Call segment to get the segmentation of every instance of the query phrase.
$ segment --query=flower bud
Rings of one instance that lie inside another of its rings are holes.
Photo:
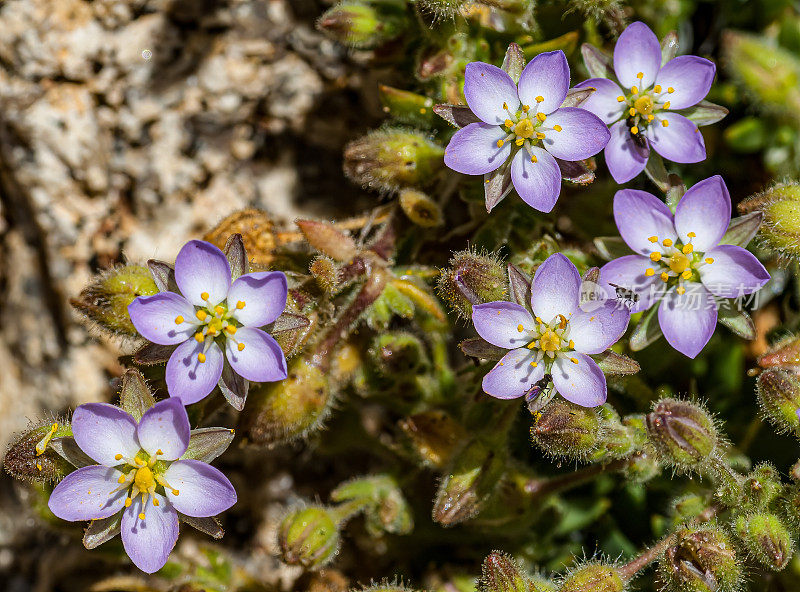
[[[594,409],[579,406],[561,399],[555,399],[548,404],[531,428],[531,437],[534,444],[553,457],[564,457],[577,460],[583,460],[598,449],[601,443],[600,435],[601,421],[598,412]]]
[[[372,346],[369,350],[369,355],[380,371],[385,375],[408,375],[408,373],[415,373],[422,367],[426,366],[428,361],[424,346],[420,338],[410,333],[401,331],[391,331],[377,336],[373,341]]]
[[[757,392],[759,403],[765,416],[774,424],[784,431],[797,431],[800,427],[800,420],[797,414],[800,409],[800,377],[795,373],[780,369],[769,369],[759,375],[757,381]]]
[[[310,272],[317,282],[322,290],[327,293],[332,294],[336,292],[339,282],[339,271],[332,259],[326,256],[319,256],[313,260],[309,267]]]
[[[787,338],[780,341],[774,345],[764,354],[758,358],[758,365],[762,368],[781,368],[787,370],[795,370],[800,369],[800,338],[790,334]]]
[[[559,592],[622,592],[625,588],[625,584],[618,571],[615,567],[598,563],[593,563],[578,568],[571,572],[564,580],[559,588]]]
[[[363,507],[366,520],[365,524],[368,532],[373,536],[377,537],[384,533],[401,534],[409,534],[413,529],[413,519],[410,508],[396,480],[388,474],[356,478],[337,487],[331,494],[331,500],[340,503],[352,502]]]
[[[402,123],[414,126],[427,128],[432,127],[435,121],[434,102],[430,97],[380,84],[379,89],[379,97],[385,113]]]
[[[449,303],[453,310],[461,317],[468,320],[472,318],[472,305],[502,300],[508,295],[508,278],[505,266],[493,254],[484,254],[471,250],[455,252],[449,263],[449,266],[441,271],[437,284],[437,290],[440,296]]]
[[[344,172],[353,181],[371,189],[389,192],[405,187],[424,184],[432,178],[443,166],[444,149],[422,133],[393,128],[374,131],[363,137],[348,144],[344,151]]]
[[[800,183],[781,183],[761,193],[748,198],[740,203],[738,207],[741,213],[761,212],[763,216],[762,224],[757,236],[761,245],[777,252],[784,257],[795,258],[800,257]]]
[[[338,551],[340,541],[339,528],[333,516],[327,508],[320,506],[312,506],[292,511],[285,517],[280,526],[278,534],[278,542],[282,559],[286,563],[292,565],[300,565],[308,569],[318,569],[333,559]]]
[[[775,571],[779,571],[786,567],[793,553],[793,542],[788,529],[776,515],[769,513],[757,513],[737,517],[735,524],[737,534],[750,554],[762,565]]]
[[[29,482],[51,483],[59,481],[68,473],[72,472],[75,467],[48,445],[52,439],[72,435],[69,423],[61,422],[49,422],[45,424],[22,433],[9,447],[3,461],[3,466],[9,474],[18,479]]]
[[[417,0],[418,5],[425,10],[434,14],[438,19],[445,18],[451,18],[457,14],[461,7],[467,3],[467,0]]]
[[[372,3],[353,0],[345,0],[325,12],[317,22],[317,28],[335,40],[350,46],[363,49],[372,49],[380,46],[398,37],[406,27],[407,23],[402,7],[396,7],[389,3]]]
[[[482,565],[482,574],[477,583],[477,592],[536,592],[532,582],[524,573],[521,566],[510,555],[494,550],[484,561]]]
[[[431,228],[443,225],[443,214],[440,206],[426,194],[418,190],[412,189],[405,189],[400,191],[399,196],[399,202],[401,207],[408,218],[415,224],[424,228]]]
[[[158,289],[147,267],[139,265],[126,265],[101,274],[88,286],[81,291],[79,297],[71,300],[71,304],[88,319],[96,323],[101,329],[112,334],[137,337],[138,333],[130,320],[128,306],[136,297],[156,294]]]
[[[740,502],[740,508],[745,507],[749,509],[765,509],[771,505],[783,492],[784,488],[780,475],[776,468],[768,463],[762,463],[757,466],[747,477],[742,485],[741,490],[743,499]]]
[[[448,462],[457,446],[465,438],[465,431],[459,424],[443,411],[431,410],[410,416],[400,421],[398,425],[408,439],[408,446],[416,458],[428,465],[439,468]]]
[[[740,589],[742,578],[742,569],[733,544],[721,530],[713,527],[702,527],[696,530],[685,529],[677,534],[677,543],[667,548],[659,564],[659,578],[664,590],[671,592],[733,592]]]
[[[691,402],[672,399],[664,399],[655,404],[652,412],[647,415],[646,420],[648,437],[661,459],[666,464],[685,469],[695,468],[709,460],[717,450],[719,439],[714,422],[710,415],[700,406]]]
[[[228,240],[233,234],[240,234],[250,263],[254,270],[266,270],[273,264],[275,248],[281,243],[289,240],[277,233],[271,216],[266,211],[251,208],[235,212],[223,219],[220,223],[204,236],[205,240],[224,250]]]

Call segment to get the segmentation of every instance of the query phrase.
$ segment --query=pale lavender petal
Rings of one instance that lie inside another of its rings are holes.
[[[537,162],[532,162],[531,158],[526,150],[520,150],[512,160],[511,171],[512,182],[517,193],[526,203],[535,209],[546,213],[552,210],[560,194],[561,186],[561,171],[554,157],[545,150],[538,147],[532,147],[532,152]]]
[[[661,101],[668,100],[670,104],[670,109],[683,109],[697,104],[708,94],[714,79],[716,69],[714,63],[706,59],[689,55],[682,55],[674,58],[665,64],[660,70],[656,78],[656,83],[662,87]],[[665,92],[669,87],[674,89],[672,93]]]
[[[535,327],[535,322],[529,311],[519,304],[502,301],[497,301],[473,306],[472,320],[478,334],[489,343],[502,348],[511,349],[522,347],[528,344],[532,340],[527,336]],[[520,326],[523,330],[519,331]]]
[[[161,292],[155,295],[135,298],[128,307],[128,312],[132,323],[141,336],[150,341],[162,345],[175,345],[184,341],[191,336],[195,328],[195,309],[183,296],[170,292]]]
[[[173,506],[161,495],[156,493],[151,496],[150,500],[144,508],[141,496],[137,496],[133,503],[123,513],[121,524],[121,536],[124,548],[133,563],[142,571],[146,573],[154,573],[164,566],[177,540],[179,532],[177,512]],[[138,517],[143,511],[145,515],[144,521]],[[153,498],[159,502],[158,506],[153,505]]]
[[[175,263],[175,276],[176,282],[182,294],[193,304],[197,306],[215,305],[222,301],[226,298],[231,282],[231,270],[227,259],[220,249],[208,242],[197,240],[192,240],[185,244],[177,256]],[[208,300],[203,299],[202,294],[208,294]]]
[[[558,109],[566,97],[570,82],[570,71],[565,55],[561,50],[537,54],[526,66],[521,75],[518,86],[519,98],[523,105],[531,107],[532,111],[549,114]],[[537,97],[544,98],[541,102],[537,102]]]
[[[166,489],[165,494],[178,512],[193,517],[211,517],[225,511],[235,504],[237,500],[237,495],[231,483],[220,471],[206,463],[195,460],[181,460],[170,465],[164,474],[165,479],[173,489]],[[178,491],[177,496],[172,490]]]
[[[557,158],[570,161],[584,160],[600,152],[606,145],[610,137],[607,126],[596,115],[580,108],[566,107],[557,110],[546,118],[543,128],[554,128],[557,124],[562,131],[546,130],[543,143],[547,151]]]
[[[199,362],[198,355],[203,352],[204,345],[193,340],[189,340],[179,346],[172,354],[166,366],[165,378],[170,396],[179,398],[185,406],[194,403],[210,394],[218,382],[223,369],[224,357],[221,349],[215,344],[211,345],[205,353],[205,362]]]
[[[561,396],[573,403],[586,407],[594,407],[604,404],[607,398],[607,389],[605,376],[595,361],[586,354],[575,352],[568,357],[559,357],[554,363],[551,370],[552,377],[555,388]]]
[[[636,144],[625,121],[620,121],[610,128],[610,138],[604,152],[606,164],[612,176],[617,183],[621,184],[631,180],[643,171],[649,158],[649,148],[647,144],[640,146]]]
[[[695,251],[704,252],[718,245],[729,225],[731,214],[731,201],[729,192],[721,176],[716,175],[695,184],[686,192],[677,205],[675,215],[675,227],[682,242],[688,243],[690,238]],[[694,233],[694,237],[688,237],[689,232]]]
[[[599,117],[606,125],[610,125],[620,119],[628,106],[625,102],[618,101],[618,97],[624,94],[620,87],[614,82],[610,80],[601,78],[593,78],[575,85],[575,88],[595,88],[595,92],[592,94],[580,104],[580,108],[589,111]]]
[[[724,298],[735,298],[753,293],[761,288],[770,278],[769,273],[753,254],[741,247],[730,245],[720,245],[706,252],[704,256],[713,259],[713,263],[703,265],[699,271],[702,283],[712,294]]]
[[[288,290],[286,275],[282,272],[259,272],[246,274],[238,278],[232,285],[228,295],[228,306],[230,310],[234,311],[233,315],[243,326],[257,327],[272,323],[285,310]]]
[[[673,220],[673,216],[666,204],[651,194],[640,190],[628,189],[618,190],[615,195],[613,205],[614,218],[621,237],[630,248],[636,252],[648,256],[654,251],[665,252],[662,241],[669,239],[673,244],[678,238]],[[657,237],[657,241],[649,240],[653,237]]]
[[[653,85],[661,65],[661,51],[660,44],[656,36],[648,26],[641,22],[634,22],[626,28],[620,36],[615,46],[613,63],[615,72],[622,86],[629,90],[633,86],[637,86],[640,91]],[[639,73],[644,74],[643,78],[637,78]]]
[[[717,309],[715,301],[711,295],[700,283],[685,284],[687,289],[683,295],[679,295],[675,289],[671,289],[665,296],[658,311],[659,324],[666,339],[673,348],[690,358],[694,358],[708,342],[713,334],[717,323]]]
[[[172,397],[157,403],[146,411],[139,423],[137,431],[138,439],[143,449],[152,456],[161,451],[158,456],[159,460],[174,460],[183,455],[188,446],[190,435],[190,426],[188,416],[182,401],[178,398]]]
[[[227,338],[225,355],[233,370],[245,379],[255,382],[273,382],[285,379],[287,375],[287,368],[284,353],[273,337],[259,329],[244,327],[238,329],[235,335]],[[244,344],[244,348],[239,350],[239,344]]]
[[[560,314],[568,317],[578,309],[580,294],[581,278],[574,264],[561,253],[557,253],[548,257],[535,271],[531,291],[531,304],[534,315],[548,323]]]
[[[655,151],[668,160],[678,163],[695,163],[706,159],[706,151],[703,137],[696,125],[685,117],[676,113],[666,112],[661,112],[645,131],[646,136]],[[664,121],[668,122],[668,127],[663,126]]]
[[[93,465],[77,469],[63,478],[56,486],[50,496],[48,506],[57,517],[69,521],[79,521],[105,518],[116,514],[123,508],[127,494],[125,490],[115,492],[119,485],[117,481],[122,473],[116,469],[103,466]]]
[[[654,264],[649,258],[637,255],[628,255],[613,260],[601,267],[599,284],[603,287],[610,298],[616,298],[616,292],[617,286],[623,290],[624,304],[629,307],[630,312],[634,313],[649,309],[663,290],[663,284],[658,275],[647,276],[645,271],[649,268],[654,268]],[[638,297],[637,302],[631,302],[625,291],[633,291]]]
[[[482,386],[484,392],[496,398],[503,399],[511,399],[521,397],[537,382],[544,376],[544,363],[532,366],[533,356],[527,348],[520,348],[509,351],[483,379]]]
[[[508,109],[514,114],[519,108],[519,100],[515,83],[507,73],[496,66],[481,62],[468,63],[465,70],[464,95],[472,112],[485,123],[497,126],[503,123],[508,117]]]
[[[630,317],[630,313],[623,303],[612,300],[604,302],[599,308],[589,311],[577,310],[569,320],[569,337],[574,343],[574,350],[582,353],[593,354],[601,353],[619,340],[627,328]]]
[[[132,416],[118,407],[104,403],[87,403],[79,406],[73,414],[71,425],[75,441],[82,451],[100,464],[111,467],[121,464],[122,460],[115,458],[117,454],[130,460],[139,452],[140,446],[136,436],[136,423]]]
[[[508,141],[498,148],[498,141],[502,140],[506,135],[500,127],[483,123],[472,123],[456,132],[451,139],[445,150],[444,161],[446,166],[457,172],[472,175],[486,174],[499,168],[508,158],[511,152],[512,142]]]

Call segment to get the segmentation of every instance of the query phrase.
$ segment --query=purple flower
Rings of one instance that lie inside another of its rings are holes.
[[[152,296],[136,298],[128,307],[132,323],[144,338],[161,345],[177,345],[166,366],[166,381],[170,395],[181,399],[185,405],[197,402],[207,396],[219,382],[227,365],[239,376],[253,382],[279,381],[287,377],[286,361],[282,350],[274,338],[259,328],[275,321],[285,308],[287,296],[287,281],[283,272],[260,272],[244,274],[232,282],[229,262],[221,250],[208,242],[193,240],[184,245],[175,261],[175,280],[181,294],[165,291]]]
[[[105,519],[121,514],[121,537],[126,552],[137,567],[148,574],[159,570],[165,563],[178,538],[178,513],[191,517],[210,517],[225,511],[237,502],[236,492],[229,481],[220,471],[199,460],[181,460],[190,442],[190,427],[186,410],[178,399],[170,398],[154,405],[144,413],[138,424],[130,414],[112,404],[92,403],[79,406],[73,414],[72,427],[74,440],[83,452],[99,464],[82,467],[66,476],[53,490],[48,503],[50,509],[57,517],[70,521]]]
[[[651,194],[638,190],[624,189],[616,193],[613,205],[614,217],[622,239],[636,254],[624,256],[609,262],[601,268],[600,285],[607,288],[612,284],[636,292],[640,298],[632,305],[632,312],[639,312],[657,305],[660,328],[670,345],[688,357],[694,358],[712,337],[717,321],[717,308],[715,298],[736,298],[756,292],[770,279],[769,274],[757,258],[741,246],[724,243],[723,238],[730,224],[731,203],[728,191],[721,177],[715,176],[699,182],[688,190],[678,204],[674,215],[664,203]]]
[[[662,66],[662,51],[657,37],[644,23],[636,22],[627,27],[618,40],[614,50],[613,67],[619,84],[606,78],[593,78],[579,84],[575,88],[593,87],[597,90],[580,105],[601,118],[610,128],[611,136],[604,153],[607,165],[614,179],[619,183],[627,182],[644,170],[652,147],[658,154],[671,161],[681,163],[693,163],[705,160],[706,152],[703,138],[694,122],[675,111],[689,108],[701,102],[709,91],[715,76],[715,65],[707,59],[686,55],[672,58]]]
[[[562,173],[556,159],[578,161],[598,153],[608,142],[609,132],[599,118],[588,112],[574,107],[560,107],[566,98],[570,80],[569,66],[562,50],[537,55],[523,70],[517,85],[507,72],[490,64],[475,62],[466,65],[464,91],[469,108],[480,121],[467,125],[455,133],[445,152],[445,165],[458,172],[471,175],[488,174],[510,161],[512,183],[520,197],[533,208],[545,212],[551,211],[560,193]]]
[[[564,255],[558,253],[549,257],[537,268],[531,287],[531,311],[518,304],[500,301],[473,306],[473,323],[479,335],[493,345],[510,350],[483,379],[483,390],[490,395],[502,399],[519,398],[548,372],[551,376],[556,390],[569,401],[587,407],[601,405],[608,398],[605,375],[590,355],[602,353],[622,336],[628,324],[630,313],[610,299],[593,305],[592,310],[583,310],[580,305],[581,279],[576,268]]]

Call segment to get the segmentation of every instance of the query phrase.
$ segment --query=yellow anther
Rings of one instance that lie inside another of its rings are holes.
[[[132,500],[130,497],[125,500],[125,507],[127,508],[131,506],[132,504]]]
[[[664,282],[667,282],[669,278],[668,274],[666,272],[662,272],[660,275],[660,279]]]
[[[577,358],[573,357],[569,359],[572,363],[577,364],[579,363],[579,360]]]
[[[179,325],[180,324],[184,322],[184,317],[183,317],[179,315],[175,319],[175,324]]]
[[[710,257],[706,257],[704,261],[708,264],[712,264],[714,261],[714,259]]]
[[[200,309],[196,312],[196,316],[200,321],[204,321],[207,318],[208,314],[205,310]]]
[[[570,340],[568,345],[570,349],[574,349],[575,345],[574,341],[572,340]]]
[[[526,105],[523,105],[522,108],[523,112],[528,113],[530,109],[530,106]]]
[[[637,126],[633,126],[630,130],[632,135],[637,135],[639,132],[639,130]]]
[[[517,328],[518,332],[523,332],[524,328],[522,324],[518,324]]]
[[[134,463],[140,466],[142,466],[146,464],[144,461],[137,456],[134,459]]]
[[[645,275],[649,277],[653,276],[655,274],[655,270],[652,268],[647,268],[645,272]]]
[[[664,103],[663,108],[665,109],[669,109],[671,104],[670,101],[668,101]]]
[[[123,457],[123,455],[121,454],[116,454],[114,458],[118,461],[122,459]]]
[[[632,86],[631,89],[632,94],[638,94],[638,87],[636,86]]]
[[[503,102],[503,109],[508,110],[508,106],[506,102]]]
[[[629,110],[629,115],[631,116],[635,116],[636,114],[636,109],[632,107]]]
[[[694,238],[696,237],[696,233],[692,232],[688,232],[690,233],[687,233],[687,237],[690,238]]]
[[[245,344],[240,342],[237,347],[238,351],[243,351],[244,348],[245,350]]]
[[[647,118],[648,122],[652,122],[654,120],[655,116],[651,114],[647,116]]]
[[[534,361],[530,363],[530,366],[536,368],[538,365],[538,363]]]
[[[621,95],[617,97],[617,101],[619,102],[623,102],[625,101],[625,97],[622,95]]]
[[[671,239],[667,238],[662,241],[663,246],[667,247],[671,247],[673,245],[673,241]]]
[[[506,119],[504,123],[506,127],[510,128],[513,127],[514,123],[511,119]]]
[[[688,254],[693,252],[693,245],[689,243],[683,246],[682,251],[684,254]]]
[[[160,503],[158,499],[154,497],[153,500],[153,504],[156,508],[157,507],[161,504]]]
[[[680,274],[682,278],[687,280],[691,278],[692,274],[692,270],[690,268],[685,270]]]
[[[206,356],[203,352],[199,353],[197,357],[199,362],[201,363],[205,363],[206,359]]]
[[[652,252],[649,257],[652,261],[656,262],[660,261],[661,257],[661,253],[657,252]]]
[[[661,91],[661,86],[659,85],[655,85],[654,88],[654,92],[656,93],[660,93]]]
[[[536,114],[537,119],[541,122],[544,122],[546,119],[546,115],[543,113],[540,112]]]
[[[684,287],[683,286],[679,286],[676,288],[676,292],[680,295],[683,295],[685,292],[686,291]]]
[[[640,73],[637,73],[636,77],[641,80],[644,76],[644,73],[642,72],[638,72]]]
[[[206,292],[202,292],[201,295],[201,299],[205,301],[206,301],[209,299],[210,295]]]
[[[138,517],[140,520],[144,520],[145,519],[145,515],[144,513],[140,513],[139,512]]]
[[[536,318],[535,316],[535,321],[540,324],[543,322],[541,318],[537,316]]]
[[[162,450],[158,448],[155,454],[157,455],[155,456],[159,456],[164,454]]]
[[[199,332],[194,335],[196,341],[197,341],[201,343],[204,341],[205,337],[203,333]]]
[[[559,350],[561,347],[561,337],[548,328],[547,330],[540,339],[540,349],[546,352],[553,352]]]
[[[180,491],[176,489],[172,489],[171,491],[172,495],[179,495]]]
[[[36,466],[37,470],[42,471],[43,469],[41,463],[37,462]]]
[[[233,335],[236,333],[237,329],[234,325],[229,325],[225,327],[225,331],[231,335]]]
[[[658,237],[654,235],[648,238],[649,242],[654,243],[658,242]]]
[[[522,146],[524,143],[525,139],[520,137],[515,140],[515,145],[518,146]]]
[[[538,160],[536,156],[535,155],[531,155],[531,162],[534,163],[538,162]]]
[[[224,306],[218,305],[214,309],[218,316],[224,314],[225,310]]]
[[[543,102],[544,100],[543,96],[540,95],[535,97],[536,102],[539,103]]]
[[[504,141],[503,139],[499,139],[496,144],[498,148],[502,147],[504,145]]]
[[[561,132],[563,128],[559,125],[557,124],[553,126],[553,129],[557,132]]]
[[[126,477],[124,475],[120,475],[120,476],[117,481],[121,484],[125,482],[126,481]]]
[[[541,132],[537,132],[536,135],[537,139],[542,140],[546,138],[545,134]]]
[[[562,314],[559,314],[558,317],[560,317],[559,326],[559,328],[563,330],[567,327],[568,321],[566,317]]]
[[[668,87],[667,92],[668,94],[672,94],[674,92],[674,88],[672,87]]]
[[[666,127],[665,128],[669,126],[669,124],[668,120],[664,119],[660,121],[662,122],[661,123],[662,127]]]

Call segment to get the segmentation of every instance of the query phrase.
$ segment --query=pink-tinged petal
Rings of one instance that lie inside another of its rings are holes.
[[[546,213],[552,210],[560,194],[561,186],[561,171],[554,157],[545,150],[538,147],[532,147],[532,152],[537,162],[532,161],[527,151],[523,149],[518,152],[512,160],[511,169],[512,182],[517,193],[528,205],[535,209]]]
[[[684,55],[673,58],[662,67],[656,78],[656,83],[662,87],[661,101],[669,100],[671,109],[683,109],[694,105],[701,101],[708,93],[714,80],[716,68],[713,62],[696,56]],[[674,88],[672,93],[665,93],[670,88]]]
[[[133,563],[142,571],[146,573],[154,573],[164,566],[177,541],[179,530],[177,513],[174,507],[161,495],[156,493],[151,496],[150,500],[144,508],[141,496],[137,496],[134,502],[123,513],[121,524],[121,536],[124,548]],[[142,512],[146,515],[143,520],[138,517]],[[153,500],[158,500],[159,506],[153,505]]]
[[[699,271],[703,285],[714,295],[724,298],[736,298],[753,293],[763,287],[770,278],[769,273],[753,254],[741,247],[730,245],[720,245],[706,252],[704,256],[713,259],[713,263],[703,265]]]
[[[165,494],[178,512],[191,517],[210,517],[224,512],[236,503],[237,495],[231,483],[220,471],[206,463],[195,460],[182,460],[172,464],[164,473],[165,479],[173,489],[166,489]],[[172,490],[178,491],[177,496]]]
[[[654,268],[654,264],[649,258],[637,255],[628,255],[613,260],[601,267],[599,284],[605,289],[610,298],[616,298],[617,288],[621,288],[623,304],[628,307],[631,313],[640,312],[650,308],[663,290],[663,283],[657,275],[647,276],[645,271],[649,268]],[[638,298],[632,303],[627,291],[633,291]]]
[[[581,103],[579,107],[588,111],[599,117],[606,125],[610,125],[619,120],[628,106],[625,102],[618,101],[618,97],[624,95],[620,87],[614,82],[610,80],[601,78],[593,78],[575,85],[575,88],[593,88],[596,90],[590,96]]]
[[[560,107],[569,91],[570,77],[569,65],[562,50],[540,53],[528,63],[523,71],[519,81],[518,90],[521,103],[528,106],[535,112],[550,114]],[[537,101],[537,97],[541,97],[543,101]]]
[[[209,395],[217,384],[222,373],[224,358],[222,351],[216,344],[211,345],[205,353],[205,362],[199,362],[198,355],[204,351],[204,345],[194,340],[189,340],[179,346],[172,354],[166,366],[165,378],[170,396],[179,398],[185,406],[194,403]]]
[[[511,152],[512,141],[505,142],[498,148],[498,141],[502,140],[506,135],[500,127],[483,123],[472,123],[456,132],[451,139],[445,150],[444,161],[446,165],[453,170],[464,174],[475,175],[485,174],[493,171],[500,167],[508,158]]]
[[[691,242],[695,251],[704,252],[718,245],[729,225],[731,214],[731,201],[729,192],[721,176],[717,175],[694,184],[683,196],[676,207],[675,218],[675,227],[680,238],[683,243]],[[689,233],[693,233],[694,237],[688,237]]]
[[[231,270],[227,259],[224,254],[219,248],[208,242],[193,239],[184,245],[178,255],[175,262],[175,280],[182,294],[193,304],[197,306],[215,305],[225,299],[231,284]],[[208,294],[208,300],[203,299],[203,294]]]
[[[233,315],[243,326],[256,327],[266,325],[275,321],[285,309],[288,290],[287,280],[284,272],[260,272],[245,274],[234,281],[228,294],[228,306],[230,310],[234,311]]]
[[[284,353],[273,337],[259,329],[244,327],[238,329],[235,335],[227,339],[225,355],[233,370],[245,379],[255,382],[273,382],[285,379],[287,375],[287,368]],[[244,348],[240,350],[238,344],[244,344]]]
[[[485,123],[497,126],[503,123],[508,117],[508,111],[515,113],[519,108],[519,100],[516,86],[510,76],[504,71],[496,66],[480,62],[468,63],[465,69],[464,95],[472,112]]]
[[[195,328],[195,309],[183,296],[170,292],[161,292],[155,295],[144,297],[137,297],[128,307],[128,312],[132,323],[141,336],[150,341],[162,345],[175,345],[184,341],[191,336]]]
[[[69,521],[79,521],[106,518],[119,512],[123,507],[127,494],[126,490],[115,492],[119,485],[117,481],[122,473],[116,469],[103,466],[94,465],[81,468],[67,475],[55,488],[51,494],[48,503],[50,510],[59,518]]]
[[[604,152],[606,164],[614,180],[620,184],[628,182],[643,171],[649,158],[649,148],[645,139],[645,146],[640,146],[635,142],[625,121],[620,121],[610,128],[610,138]]]
[[[628,189],[618,190],[615,195],[613,205],[614,218],[621,237],[630,248],[636,252],[648,256],[655,251],[666,252],[662,242],[667,238],[673,243],[678,239],[673,220],[673,216],[666,204],[651,194],[640,190]],[[657,237],[657,241],[649,240],[653,237]]]
[[[661,51],[660,44],[656,36],[648,26],[641,22],[634,22],[626,28],[620,36],[615,46],[613,63],[615,72],[622,86],[628,90],[635,85],[640,90],[650,87],[654,82],[661,66]],[[643,74],[643,79],[638,77],[639,72]]]
[[[561,253],[556,253],[547,258],[536,270],[532,283],[531,294],[531,304],[534,315],[542,319],[545,323],[549,323],[559,314],[568,317],[578,309],[580,294],[581,278],[574,264]]]
[[[525,348],[520,348],[509,351],[483,379],[482,386],[484,392],[496,398],[503,399],[511,399],[521,397],[537,382],[544,376],[544,363],[540,363],[536,366],[532,366],[533,356],[530,351]]]
[[[507,349],[519,348],[528,344],[532,339],[528,337],[529,333],[535,329],[535,322],[529,311],[519,304],[502,301],[497,301],[473,306],[472,318],[474,326],[477,332],[483,339],[496,346]],[[523,331],[518,331],[521,326]]]
[[[712,295],[699,283],[685,284],[686,292],[680,296],[675,289],[671,289],[665,296],[658,311],[659,324],[666,339],[673,348],[690,358],[694,358],[708,342],[713,334],[717,323],[717,307]]]
[[[703,137],[696,125],[684,116],[670,112],[660,112],[644,133],[655,151],[668,160],[678,163],[695,163],[706,159],[706,151]],[[663,126],[664,121],[668,122],[668,127]]]
[[[594,407],[604,404],[607,398],[607,389],[605,376],[595,361],[585,354],[577,352],[573,352],[566,357],[559,357],[554,363],[551,370],[552,377],[555,388],[561,396],[573,403],[586,407]]]
[[[137,431],[138,439],[143,449],[152,456],[158,454],[158,460],[174,460],[183,455],[188,446],[190,435],[190,426],[188,416],[182,401],[174,396],[157,403],[146,411],[139,423]]]
[[[130,460],[140,451],[140,446],[136,436],[136,423],[132,416],[118,407],[104,403],[87,403],[79,406],[73,414],[71,426],[73,431],[73,436],[80,449],[99,464],[111,467],[121,464],[122,460],[115,458],[117,454]]]
[[[565,107],[557,110],[546,118],[543,128],[555,128],[546,131],[543,143],[547,151],[557,158],[569,161],[574,161],[586,159],[600,152],[607,144],[610,136],[607,126],[595,115],[583,109],[571,107]],[[556,131],[555,126],[560,126],[560,131]]]
[[[603,352],[619,340],[627,328],[630,317],[630,312],[624,303],[610,300],[603,303],[602,307],[589,311],[578,310],[570,319],[569,324],[570,331],[569,337],[574,343],[575,351],[588,354],[595,354]]]

